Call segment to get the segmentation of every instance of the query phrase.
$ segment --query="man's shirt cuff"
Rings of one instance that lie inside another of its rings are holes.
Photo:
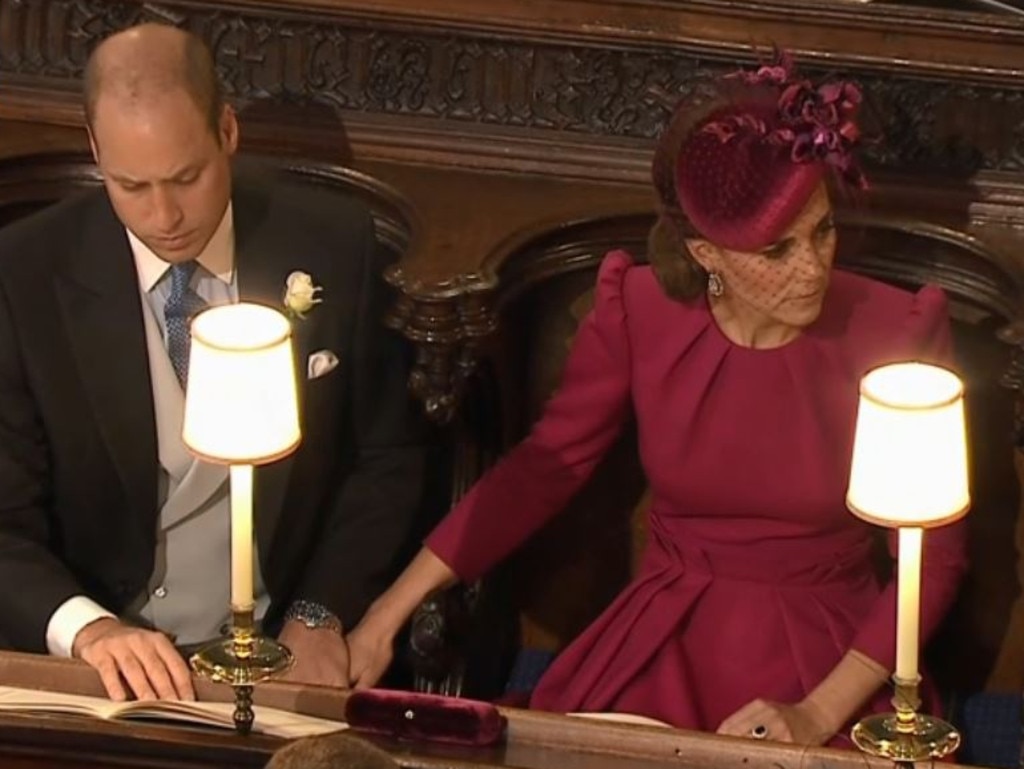
[[[51,616],[46,629],[46,643],[48,651],[54,656],[71,657],[75,638],[83,628],[95,621],[105,617],[116,618],[114,615],[86,596],[78,595],[69,599],[59,606]]]

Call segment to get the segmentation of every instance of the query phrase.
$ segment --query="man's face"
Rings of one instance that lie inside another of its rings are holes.
[[[97,105],[90,137],[94,155],[113,206],[121,222],[163,260],[173,264],[192,260],[199,255],[218,227],[230,198],[231,190],[230,160],[237,146],[238,130],[233,110],[225,106],[216,136],[211,130],[200,110],[184,92],[174,91],[142,106],[124,106],[114,97],[101,97]]]

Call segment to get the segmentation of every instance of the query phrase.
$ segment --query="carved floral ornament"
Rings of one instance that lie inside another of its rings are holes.
[[[712,61],[670,46],[639,49],[611,48],[601,41],[527,42],[509,37],[485,36],[470,30],[432,34],[394,28],[371,29],[344,18],[295,13],[170,2],[140,4],[123,0],[0,0],[0,27],[6,44],[0,52],[0,71],[8,80],[65,93],[80,78],[89,49],[109,32],[148,19],[188,26],[210,42],[230,94],[244,100],[265,98],[322,103],[362,112],[466,121],[485,126],[543,129],[647,140],[657,135],[670,114],[667,106],[652,94],[659,91],[678,98],[698,93],[708,79],[736,69],[740,61]],[[928,80],[850,69],[840,73],[862,84],[868,113],[875,115],[881,141],[866,146],[865,158],[870,166],[968,173],[981,169],[1024,171],[1024,131],[1013,132],[994,138],[983,134],[984,115],[1015,117],[1017,125],[1024,125],[1024,87],[984,87],[947,78]],[[828,73],[808,62],[802,69],[815,80]],[[983,119],[967,121],[955,119],[965,113]]]

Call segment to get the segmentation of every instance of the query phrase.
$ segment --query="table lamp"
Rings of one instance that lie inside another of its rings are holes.
[[[230,684],[235,692],[234,722],[238,733],[249,734],[253,724],[252,685],[287,669],[292,663],[291,651],[273,639],[260,636],[254,627],[253,558],[253,466],[276,461],[293,451],[300,442],[296,384],[289,322],[281,313],[262,305],[243,303],[214,307],[197,314],[191,325],[191,342],[182,439],[190,451],[201,460],[229,465],[231,521],[231,631],[228,637],[214,641],[192,656],[189,663],[195,672],[211,680]]]
[[[870,716],[854,725],[851,738],[862,751],[903,764],[946,756],[958,747],[961,735],[946,721],[918,713],[920,586],[923,529],[949,524],[965,515],[970,505],[962,381],[948,369],[928,364],[907,362],[878,367],[862,378],[847,500],[851,513],[870,523],[898,529],[898,603],[894,707],[897,712]]]

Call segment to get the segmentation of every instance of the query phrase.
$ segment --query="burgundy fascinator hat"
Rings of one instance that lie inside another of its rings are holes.
[[[678,106],[659,144],[654,163],[654,180],[662,201],[663,217],[678,218],[677,206],[699,236],[727,249],[754,252],[777,240],[799,214],[820,182],[831,172],[848,185],[862,189],[866,184],[852,152],[861,134],[855,121],[861,98],[860,90],[854,83],[839,81],[816,85],[796,75],[791,57],[782,53],[773,63],[725,77],[719,89],[719,98],[703,109],[687,102]]]

